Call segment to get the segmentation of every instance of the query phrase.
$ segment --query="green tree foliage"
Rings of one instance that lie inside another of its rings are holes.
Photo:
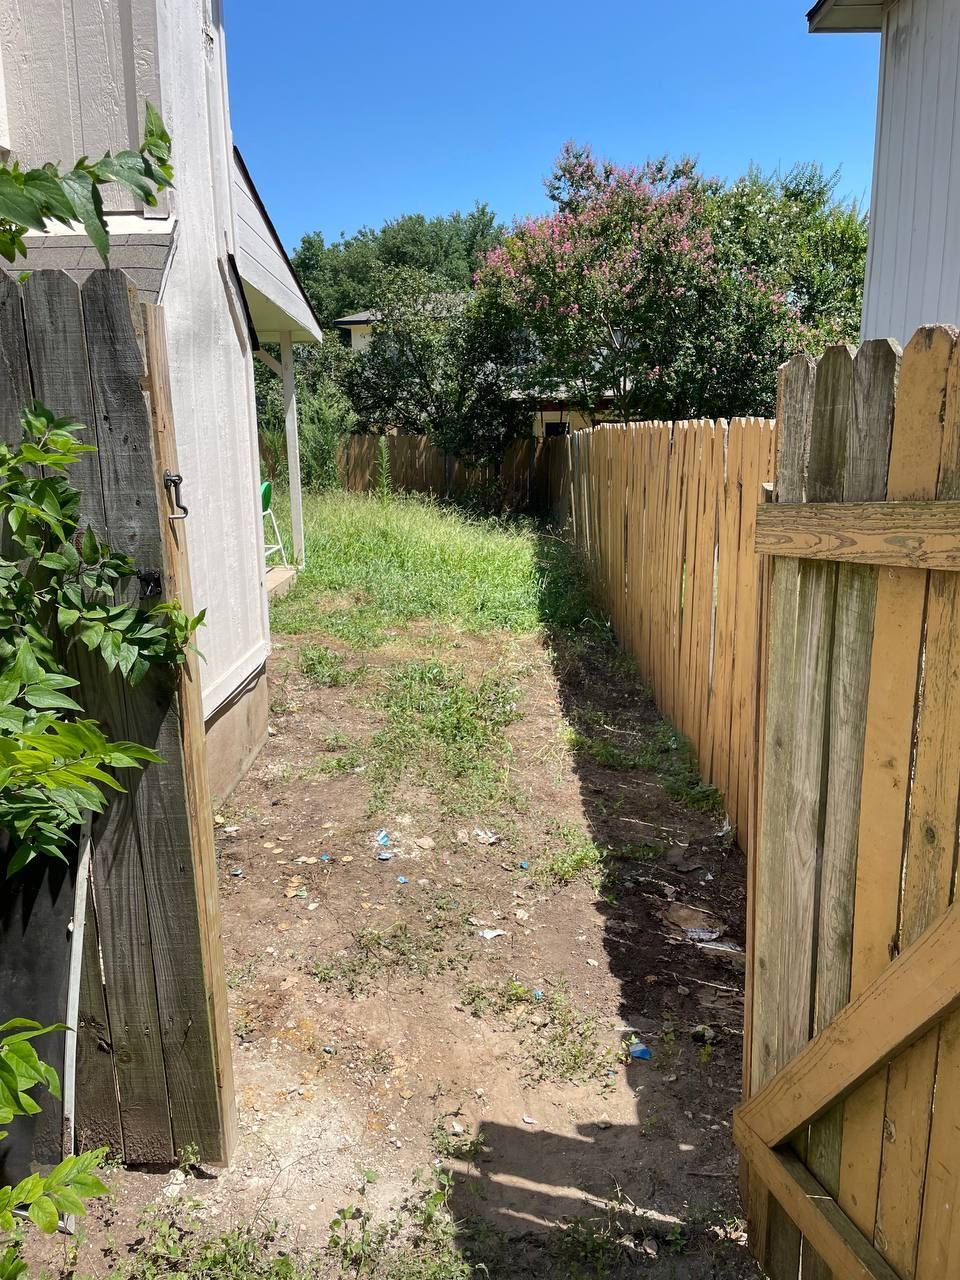
[[[340,482],[338,459],[344,438],[357,427],[356,417],[349,400],[341,388],[344,371],[354,357],[340,342],[336,331],[323,333],[323,344],[313,346],[299,345],[293,350],[298,409],[301,482],[307,490],[318,492],[337,487]],[[255,374],[261,472],[264,478],[283,485],[288,481],[283,393],[281,380],[260,361],[256,361]]]
[[[481,287],[518,311],[533,338],[537,358],[526,368],[527,385],[539,392],[571,396],[585,412],[624,418],[687,418],[769,413],[775,408],[776,367],[797,350],[820,351],[829,341],[857,336],[867,228],[858,210],[833,202],[834,181],[814,167],[799,168],[781,180],[753,172],[731,187],[703,178],[689,159],[674,164],[665,159],[627,170],[596,159],[589,149],[569,144],[546,187],[557,208],[551,215],[518,223],[503,244],[489,253],[479,278]]]
[[[158,603],[148,610],[116,598],[126,583],[136,579],[136,567],[128,557],[114,552],[79,521],[80,494],[67,480],[66,470],[93,447],[78,442],[79,424],[55,417],[40,404],[22,414],[23,438],[18,449],[0,443],[0,532],[10,558],[0,559],[0,828],[14,839],[5,874],[9,877],[40,855],[66,860],[64,851],[85,813],[103,810],[105,791],[122,789],[106,769],[134,767],[157,756],[133,743],[109,743],[68,691],[79,684],[63,667],[63,654],[78,643],[97,657],[105,671],[118,670],[130,684],[138,684],[155,664],[166,667],[184,660],[184,647],[203,617],[187,618],[176,602]]]
[[[355,356],[345,371],[342,383],[363,428],[382,432],[392,427],[404,432],[427,435],[435,445],[471,464],[498,463],[507,444],[530,431],[530,407],[515,391],[515,377],[525,335],[492,292],[451,291],[445,279],[413,268],[381,268],[371,284],[371,302],[378,316],[368,351]]]
[[[19,1248],[23,1230],[16,1215],[25,1214],[27,1221],[48,1235],[58,1229],[59,1215],[84,1215],[88,1199],[105,1194],[107,1189],[97,1175],[99,1164],[107,1153],[104,1148],[65,1158],[45,1176],[33,1172],[14,1186],[0,1187],[0,1280],[16,1280],[28,1270]],[[45,1027],[29,1019],[15,1018],[0,1025],[0,1125],[7,1125],[16,1118],[38,1114],[41,1109],[32,1093],[41,1086],[55,1097],[60,1098],[59,1079],[54,1069],[40,1059],[31,1041],[50,1032],[66,1030],[61,1024]],[[0,1129],[0,1142],[8,1135],[6,1129]]]
[[[378,230],[363,228],[352,237],[342,237],[328,245],[320,232],[305,235],[293,258],[293,265],[323,325],[329,325],[340,316],[369,307],[374,279],[379,267],[419,269],[442,278],[448,288],[467,290],[486,253],[500,242],[504,231],[487,205],[479,202],[469,213],[427,218],[421,214],[407,215],[387,222]]]
[[[860,327],[868,236],[868,218],[856,203],[836,200],[839,172],[827,174],[816,164],[799,164],[785,174],[765,175],[755,167],[733,185],[711,184],[710,218],[721,262],[728,271],[753,271],[786,297],[796,309],[807,351],[817,356],[831,343],[858,341]]]

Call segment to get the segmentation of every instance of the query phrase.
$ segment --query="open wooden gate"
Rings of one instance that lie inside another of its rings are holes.
[[[76,1033],[76,1107],[55,1136],[63,1153],[104,1144],[128,1164],[171,1164],[184,1149],[195,1145],[204,1161],[227,1162],[233,1150],[236,1125],[211,806],[207,785],[198,666],[193,655],[177,672],[157,668],[135,689],[82,658],[74,671],[80,680],[79,701],[113,739],[138,741],[155,749],[163,761],[123,779],[128,788],[94,824]],[[83,494],[83,513],[100,537],[135,560],[141,598],[176,599],[191,610],[185,533],[163,474],[177,472],[162,308],[140,303],[136,290],[122,271],[94,270],[80,286],[63,272],[34,271],[21,283],[0,271],[0,441],[19,439],[18,411],[37,397],[56,413],[86,423],[97,450],[78,463],[70,477]],[[74,887],[57,868],[37,868],[38,883],[22,878],[7,889],[0,921],[0,1020],[17,1015],[62,1020],[67,954],[79,931],[69,932]],[[51,1038],[43,1042],[44,1055],[61,1067],[68,1056]],[[34,1159],[49,1163],[60,1154],[34,1137]]]
[[[960,903],[956,902],[960,766],[960,346],[956,330],[933,326],[918,332],[903,354],[888,341],[830,349],[818,363],[798,357],[782,371],[776,501],[758,511],[756,549],[768,558],[758,832],[750,862],[750,977],[745,1056],[748,1099],[735,1116],[735,1137],[744,1157],[752,1247],[772,1280],[827,1276],[927,1280],[960,1276],[960,933]]]

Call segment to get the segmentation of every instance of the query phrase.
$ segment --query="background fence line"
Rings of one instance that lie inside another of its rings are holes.
[[[430,493],[444,499],[461,498],[498,480],[494,467],[472,468],[428,442],[424,436],[394,434],[385,436],[389,453],[391,487],[397,491]],[[520,509],[536,502],[535,488],[544,441],[531,438],[517,441],[508,447],[500,471],[499,480],[508,505]],[[341,451],[339,460],[341,480],[347,491],[368,492],[376,490],[379,474],[379,437],[371,435],[355,435],[348,438]]]

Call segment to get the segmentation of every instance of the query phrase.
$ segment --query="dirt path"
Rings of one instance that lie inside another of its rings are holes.
[[[615,1276],[643,1265],[666,1277],[754,1275],[743,1247],[729,1115],[740,1093],[743,860],[703,801],[680,748],[606,637],[471,636],[418,623],[370,653],[307,637],[282,637],[272,660],[272,737],[248,778],[217,815],[224,924],[242,1138],[235,1167],[214,1179],[118,1172],[115,1202],[81,1250],[80,1273],[102,1274],[126,1254],[139,1206],[155,1201],[176,1216],[189,1199],[205,1230],[277,1219],[285,1242],[309,1257],[326,1248],[334,1215],[348,1206],[341,1263],[310,1274],[389,1274],[373,1260],[386,1232],[407,1238],[412,1204],[438,1188],[456,1220],[442,1246],[464,1269],[395,1272],[404,1276]]]

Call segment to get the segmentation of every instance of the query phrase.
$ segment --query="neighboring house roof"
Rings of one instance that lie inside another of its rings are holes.
[[[883,4],[868,0],[819,0],[807,14],[810,32],[879,32],[881,28]]]
[[[234,147],[233,185],[236,226],[236,262],[252,324],[261,343],[279,341],[281,333],[290,333],[293,342],[318,343],[322,341],[320,322],[300,282],[239,151]]]
[[[110,267],[122,269],[137,287],[142,301],[153,303],[158,301],[165,273],[175,242],[175,232],[117,234],[110,237]],[[27,250],[26,258],[19,257],[14,263],[0,262],[6,273],[17,277],[24,271],[59,269],[81,284],[93,270],[104,266],[97,251],[85,235],[51,233],[28,235],[23,239]]]
[[[354,326],[369,325],[375,322],[379,317],[378,313],[368,310],[338,318],[333,321],[334,326],[339,327],[349,327]]]
[[[335,327],[349,327],[375,324],[381,317],[380,313],[373,310],[366,310],[357,313],[346,315],[336,319],[332,322]],[[450,307],[454,304],[463,305],[471,295],[469,291],[452,291],[430,295],[431,300],[435,299],[439,305],[437,309],[441,316],[447,315]],[[424,313],[428,312],[425,306]]]

